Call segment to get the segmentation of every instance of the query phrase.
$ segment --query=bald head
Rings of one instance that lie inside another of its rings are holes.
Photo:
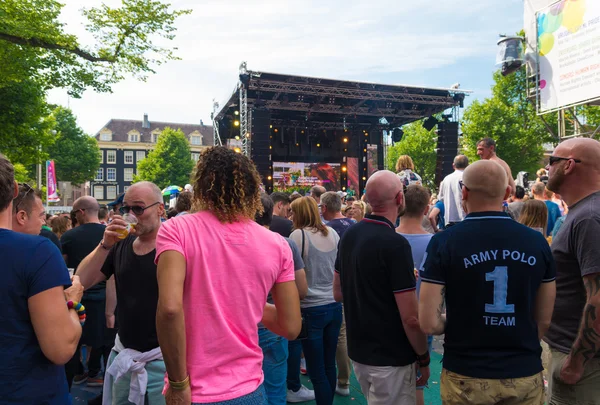
[[[396,198],[398,192],[402,190],[402,182],[398,175],[388,170],[382,170],[374,173],[367,182],[366,187],[366,198],[373,210],[373,212],[378,212],[386,209],[390,207],[396,206]]]
[[[489,202],[496,201],[502,202],[506,195],[508,183],[507,174],[503,167],[494,161],[486,160],[480,160],[470,165],[464,170],[463,177],[463,184],[468,190],[470,199],[477,200],[481,200]]]
[[[592,169],[600,172],[600,142],[589,138],[573,138],[560,143],[556,148],[554,152],[555,156],[572,158],[580,160],[587,166],[586,169]]]
[[[139,191],[144,193],[148,195],[153,200],[158,201],[162,201],[162,193],[159,187],[155,184],[151,182],[145,181],[132,184],[128,189],[126,194],[130,194],[130,191]]]
[[[84,196],[79,198],[74,202],[73,206],[73,210],[83,210],[89,213],[98,213],[99,209],[99,204],[95,198],[90,196]]]

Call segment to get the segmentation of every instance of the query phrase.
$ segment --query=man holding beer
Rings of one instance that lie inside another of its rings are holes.
[[[108,403],[127,404],[129,399],[141,399],[143,404],[145,396],[149,405],[164,404],[165,400],[162,392],[165,369],[157,338],[155,321],[158,298],[158,289],[155,259],[155,242],[164,212],[161,190],[154,184],[149,182],[141,182],[133,185],[127,190],[120,213],[128,217],[115,216],[104,233],[104,237],[97,248],[83,260],[78,269],[82,284],[88,288],[114,275],[116,286],[116,297],[119,304],[116,315],[119,331],[110,356],[104,383],[104,396],[116,396]],[[132,385],[140,390],[130,392],[130,381],[137,378],[140,363],[144,364],[148,378],[146,387]],[[107,319],[114,313],[115,303],[107,297]],[[116,381],[121,372],[123,376]],[[123,353],[123,349],[132,349]]]

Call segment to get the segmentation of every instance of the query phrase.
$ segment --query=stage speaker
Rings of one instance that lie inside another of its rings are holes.
[[[440,122],[438,125],[437,135],[438,133],[437,150],[436,165],[435,182],[438,186],[445,177],[453,172],[452,164],[455,157],[458,153],[458,122]]]
[[[268,192],[272,192],[272,172],[271,149],[270,128],[271,114],[269,110],[261,108],[255,108],[252,112],[251,148],[251,159],[254,163]]]

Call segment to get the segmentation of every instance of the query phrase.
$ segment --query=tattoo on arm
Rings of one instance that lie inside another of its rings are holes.
[[[592,301],[592,297],[600,294],[600,273],[592,277],[584,277],[583,280],[587,295],[587,300],[582,317],[582,320],[578,336],[574,344],[571,352],[572,356],[580,356],[584,358],[584,364],[593,359],[600,349],[600,307]]]
[[[445,296],[446,286],[443,286],[441,290],[440,289],[441,298],[442,298],[439,306],[437,310],[437,315],[438,319],[441,319],[442,317],[445,301]]]

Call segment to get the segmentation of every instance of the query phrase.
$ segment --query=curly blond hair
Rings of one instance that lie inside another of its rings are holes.
[[[232,223],[244,220],[254,220],[256,213],[262,213],[263,207],[260,197],[260,177],[254,165],[249,158],[228,148],[220,146],[209,148],[202,152],[196,167],[193,190],[194,194],[194,208],[198,211],[210,211],[223,223]]]
[[[415,169],[413,161],[411,157],[407,155],[401,155],[398,159],[396,165],[396,172],[399,172],[403,170],[410,169],[412,172]]]

